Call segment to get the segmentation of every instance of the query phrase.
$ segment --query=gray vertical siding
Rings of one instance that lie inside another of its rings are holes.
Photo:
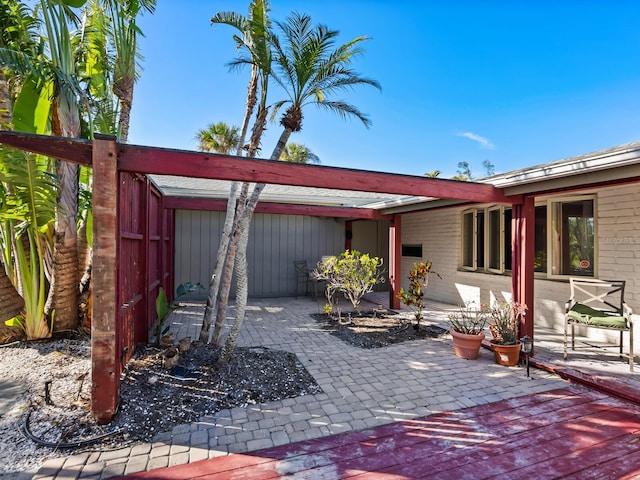
[[[380,291],[384,291],[388,289],[389,244],[389,236],[388,232],[389,226],[389,221],[357,220],[359,221],[353,221],[352,228],[353,235],[352,240],[352,249],[375,256],[383,259],[383,268],[385,272],[385,283],[376,286],[376,290]]]
[[[344,251],[344,222],[330,218],[265,214],[255,214],[252,224],[248,249],[249,281],[249,295],[253,297],[265,297],[294,296],[296,287],[293,262],[297,260],[306,260],[311,268],[325,255],[336,255]],[[176,212],[175,247],[175,288],[185,282],[200,283],[206,287],[214,267],[220,236],[224,221],[224,212],[210,212],[179,210]],[[201,297],[207,292],[201,292]]]

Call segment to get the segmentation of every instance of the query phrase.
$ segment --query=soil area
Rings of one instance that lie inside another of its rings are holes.
[[[419,324],[414,320],[391,310],[373,310],[358,314],[354,313],[340,315],[316,314],[312,315],[323,329],[328,331],[345,342],[357,347],[366,349],[379,348],[398,343],[413,340],[428,338],[435,338],[448,332],[439,326],[424,324]]]
[[[29,478],[48,459],[88,451],[117,449],[140,442],[151,441],[156,434],[168,431],[179,424],[192,422],[223,409],[322,392],[320,388],[294,354],[261,347],[236,348],[231,362],[221,366],[217,365],[219,349],[196,341],[183,343],[188,348],[180,354],[178,365],[169,369],[163,366],[163,348],[139,347],[121,376],[121,401],[115,419],[108,425],[97,425],[90,413],[91,391],[91,357],[90,340],[87,336],[74,335],[67,337],[34,342],[21,342],[0,347],[0,393],[0,458],[0,478]],[[326,315],[315,315],[320,325],[330,333],[359,348],[377,348],[404,341],[440,335],[446,331],[437,327],[422,326],[417,330],[411,321],[389,312],[343,317],[340,321]]]

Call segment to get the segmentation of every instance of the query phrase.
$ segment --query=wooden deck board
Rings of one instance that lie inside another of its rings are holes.
[[[414,478],[450,479],[513,478],[524,476],[528,478],[640,478],[640,407],[579,386],[565,388],[452,412],[445,412],[361,431],[336,435],[244,454],[235,454],[185,465],[135,474],[128,478],[178,479],[195,478],[202,480],[226,479],[269,479],[273,478],[338,479],[348,478],[386,480]]]

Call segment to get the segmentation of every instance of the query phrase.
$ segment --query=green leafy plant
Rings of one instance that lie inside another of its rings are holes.
[[[403,303],[414,310],[414,316],[419,325],[420,321],[423,319],[424,299],[425,294],[428,283],[429,274],[432,273],[432,262],[428,261],[426,262],[414,263],[414,268],[410,270],[407,277],[409,280],[409,286],[406,291],[402,287],[396,297]],[[436,272],[433,272],[440,277]]]
[[[487,321],[488,311],[485,305],[480,305],[480,308],[474,307],[472,301],[464,306],[459,308],[458,312],[449,316],[449,321],[453,330],[459,333],[471,335],[477,335],[484,331],[483,330]]]
[[[156,347],[160,346],[162,336],[166,334],[170,329],[170,325],[165,326],[165,322],[170,314],[176,307],[169,304],[164,288],[160,287],[156,300],[156,309],[157,317],[151,328],[155,338],[154,342]]]
[[[318,263],[317,268],[310,273],[314,279],[326,282],[325,294],[331,311],[336,303],[335,294],[340,292],[351,303],[355,311],[359,313],[359,306],[362,299],[366,294],[372,292],[375,285],[385,282],[382,270],[382,259],[364,254],[356,250],[347,250],[338,257],[331,256]]]
[[[28,340],[50,337],[53,329],[53,312],[49,321],[45,313],[46,296],[48,285],[46,273],[45,258],[53,243],[52,232],[57,189],[54,177],[46,171],[46,162],[42,157],[3,147],[0,151],[0,182],[10,187],[2,189],[2,197],[0,201],[0,213],[4,220],[0,226],[0,240],[5,264],[14,267],[7,271],[24,300],[24,310],[22,314],[6,321],[7,325],[21,328],[25,333]]]
[[[527,306],[518,302],[510,301],[496,301],[488,310],[488,314],[491,322],[489,329],[493,338],[492,343],[507,345],[514,345],[519,343],[518,331],[521,317],[526,314]]]

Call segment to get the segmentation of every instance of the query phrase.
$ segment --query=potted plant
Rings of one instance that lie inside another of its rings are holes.
[[[487,309],[482,304],[479,309],[472,307],[472,304],[468,304],[463,307],[460,307],[458,312],[449,316],[449,321],[451,326],[450,333],[453,339],[454,351],[457,357],[468,359],[475,359],[478,357],[480,348],[485,336],[484,329],[487,319]]]
[[[518,329],[521,318],[525,313],[527,308],[526,305],[512,301],[504,301],[500,302],[495,302],[488,310],[490,321],[489,329],[493,338],[491,342],[496,362],[502,365],[510,366],[514,366],[518,364],[521,344],[518,335]]]

